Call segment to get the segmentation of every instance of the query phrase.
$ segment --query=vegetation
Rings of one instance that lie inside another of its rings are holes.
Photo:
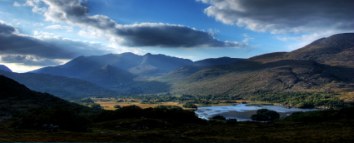
[[[253,100],[263,101],[275,103],[280,103],[289,106],[304,108],[324,107],[329,108],[343,107],[344,106],[344,102],[339,99],[338,95],[331,93],[310,93],[292,92],[289,92],[285,93],[259,93],[251,97],[250,99]]]
[[[271,123],[247,122],[234,122],[224,121],[214,122],[216,121],[207,122],[196,118],[192,112],[183,110],[177,107],[167,107],[163,106],[158,108],[142,109],[135,106],[124,107],[115,111],[105,111],[90,117],[86,117],[94,122],[89,122],[88,130],[84,131],[62,131],[63,128],[56,130],[48,130],[48,128],[39,128],[35,130],[10,129],[0,126],[0,141],[6,142],[21,141],[35,141],[46,142],[50,141],[73,142],[151,142],[226,142],[260,142],[264,143],[285,142],[295,143],[302,142],[316,142],[335,143],[339,142],[344,143],[352,143],[354,140],[353,134],[354,118],[353,114],[354,108],[346,108],[339,110],[333,110],[310,112],[293,114],[285,119],[276,121]],[[56,112],[58,114],[68,114]]]
[[[225,117],[220,115],[218,115],[211,117],[210,120],[217,120],[224,121],[227,119]]]
[[[174,102],[180,104],[185,108],[196,108],[197,105],[223,104],[227,104],[239,102],[241,103],[246,102],[274,103],[281,104],[285,106],[293,107],[306,108],[340,108],[345,106],[345,102],[340,98],[340,95],[334,93],[316,92],[315,93],[309,92],[258,92],[251,95],[247,95],[244,99],[236,96],[222,95],[209,95],[205,96],[185,95],[157,94],[159,95],[145,95],[130,97],[122,97],[115,99],[119,103],[125,103],[120,101],[121,99],[130,100],[126,103],[132,103],[131,100],[138,103],[145,104],[162,104],[168,102]]]
[[[16,128],[25,129],[31,129],[44,130],[51,131],[58,130],[81,131],[86,131],[88,128],[89,122],[88,118],[85,118],[85,116],[80,115],[76,113],[69,109],[61,107],[56,107],[58,108],[40,108],[28,111],[21,114],[15,116],[14,118],[17,119],[10,125]]]
[[[279,119],[280,117],[279,113],[277,113],[277,112],[265,109],[259,109],[261,110],[257,110],[257,114],[251,116],[251,119],[257,121],[261,121],[272,122]]]
[[[188,102],[182,105],[184,106],[182,107],[187,108],[194,108],[194,109],[198,108],[197,105],[193,104],[195,103]]]
[[[97,122],[103,122],[121,119],[142,119],[140,118],[146,119],[163,120],[160,122],[176,123],[197,123],[203,121],[197,117],[196,116],[192,111],[183,110],[182,108],[174,106],[160,106],[153,108],[149,108],[143,109],[137,106],[133,105],[134,106],[128,106],[120,108],[114,111],[103,111],[98,115],[97,116],[94,121]]]

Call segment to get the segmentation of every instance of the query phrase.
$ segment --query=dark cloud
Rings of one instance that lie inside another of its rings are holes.
[[[14,32],[15,32],[15,28],[13,28],[13,27],[0,22],[0,34],[10,34]]]
[[[2,61],[23,63],[27,63],[31,65],[45,65],[54,63],[49,61],[44,59],[56,60],[57,59],[70,59],[82,55],[102,54],[105,53],[103,50],[99,50],[96,46],[100,45],[91,44],[80,42],[64,39],[55,38],[49,39],[38,39],[33,37],[27,36],[22,35],[15,32],[15,28],[6,24],[0,23],[0,50]]]
[[[206,14],[224,23],[229,24],[246,27],[252,30],[259,31],[282,32],[306,32],[326,30],[332,30],[349,31],[354,29],[354,1],[352,0],[198,0],[211,5],[204,10]]]
[[[1,61],[7,63],[20,63],[29,66],[48,66],[61,64],[61,62],[53,59],[44,58],[30,55],[14,55],[10,54],[12,55],[0,55]]]
[[[21,36],[14,34],[10,34],[6,35],[0,35],[0,44],[1,42],[0,50],[3,55],[4,53],[11,54],[20,54],[35,55],[41,57],[52,58],[56,59],[67,58],[71,58],[75,56],[75,53],[68,51],[64,50],[62,47],[58,47],[54,46],[51,44],[41,40],[30,37],[25,36]]]
[[[117,28],[116,34],[120,36],[124,39],[130,39],[124,44],[132,46],[149,46],[172,47],[224,47],[231,46],[229,47],[237,46],[241,46],[236,43],[232,42],[228,42],[216,40],[213,36],[207,33],[190,28],[183,26],[162,24],[146,23],[142,24]]]
[[[65,21],[71,23],[76,24],[87,27],[99,29],[103,33],[109,33],[115,38],[124,40],[116,40],[126,45],[133,46],[149,46],[172,47],[237,47],[241,45],[239,43],[233,42],[222,41],[215,38],[209,33],[204,31],[197,30],[189,27],[169,24],[153,23],[145,23],[129,25],[124,25],[116,23],[115,21],[106,16],[102,15],[94,15],[92,16],[88,15],[88,9],[86,5],[86,1],[78,0],[44,0],[43,2],[48,5],[48,7],[44,14],[47,20],[54,21]]]

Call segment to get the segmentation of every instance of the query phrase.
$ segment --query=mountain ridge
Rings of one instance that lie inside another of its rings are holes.
[[[245,59],[225,57],[206,59],[194,62],[190,60],[158,54],[159,55],[147,54],[139,56],[132,53],[112,54],[97,56],[82,56],[74,59],[63,65],[43,68],[32,72],[39,75],[46,74],[76,79],[84,81],[114,92],[108,96],[170,93],[175,94],[209,95],[207,94],[238,96],[242,96],[260,92],[267,92],[271,91],[278,92],[344,92],[354,89],[354,79],[352,73],[354,74],[352,53],[353,55],[354,33],[345,34],[339,34],[317,40],[302,48],[289,52],[278,52],[260,55]]]
[[[354,33],[344,33],[342,34],[337,34],[324,38],[319,39],[303,47],[293,51],[289,52],[277,52],[260,55],[249,58],[251,60],[261,62],[272,62],[282,60],[310,60],[315,61],[319,63],[335,66],[354,67],[354,52]]]

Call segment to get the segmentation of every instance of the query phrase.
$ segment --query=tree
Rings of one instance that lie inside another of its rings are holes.
[[[116,109],[118,109],[123,108],[119,105],[114,105],[115,110]]]
[[[184,104],[183,107],[186,108],[194,108],[194,109],[198,108],[196,105],[190,102],[188,102]]]
[[[251,116],[251,119],[257,121],[266,121],[271,122],[279,119],[280,117],[279,113],[278,113],[275,111],[270,110],[266,109],[259,109],[261,110],[257,110],[257,114]]]
[[[102,110],[102,106],[100,106],[100,104],[95,103],[91,105],[91,108],[98,111],[101,110]]]

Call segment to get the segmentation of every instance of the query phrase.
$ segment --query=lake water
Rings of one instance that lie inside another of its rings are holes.
[[[239,121],[251,121],[251,119],[250,119],[252,115],[256,114],[256,111],[260,109],[266,109],[275,111],[279,113],[281,117],[289,116],[290,115],[295,112],[303,112],[314,111],[318,109],[308,109],[294,108],[290,108],[282,106],[270,105],[258,105],[238,104],[234,104],[236,105],[222,106],[210,106],[198,107],[198,108],[195,112],[198,117],[202,119],[206,119],[206,120],[214,116],[219,115],[223,116],[228,119],[236,119]]]

